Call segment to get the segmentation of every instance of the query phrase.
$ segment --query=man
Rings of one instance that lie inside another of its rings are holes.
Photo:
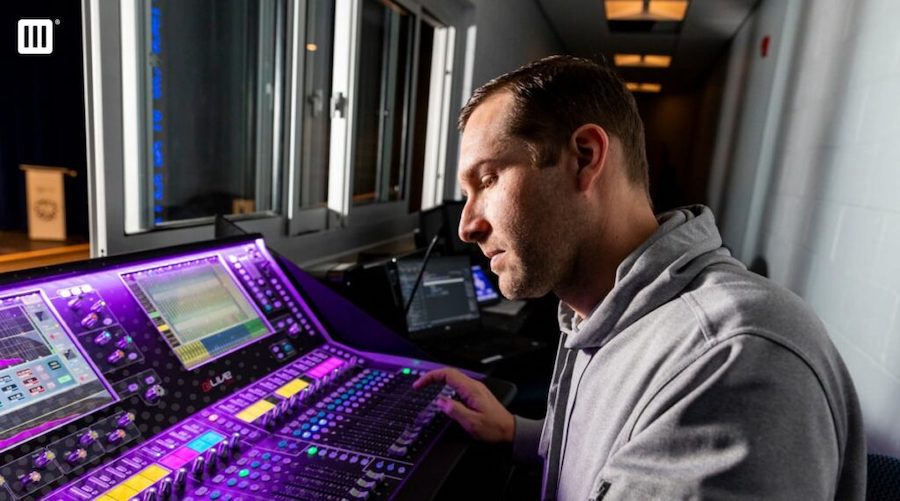
[[[583,59],[554,56],[533,63],[489,82],[476,91],[459,116],[462,135],[459,181],[467,198],[459,229],[461,239],[479,244],[498,277],[506,298],[538,297],[552,291],[558,296],[561,337],[544,421],[533,421],[511,415],[482,384],[452,369],[433,370],[415,383],[446,382],[456,389],[461,400],[441,400],[441,409],[479,440],[513,443],[514,457],[544,462],[543,498],[580,499],[660,498],[863,499],[865,492],[865,448],[859,404],[850,377],[820,321],[797,296],[748,271],[724,249],[709,209],[698,205],[654,217],[649,199],[643,129],[633,98],[610,68]]]

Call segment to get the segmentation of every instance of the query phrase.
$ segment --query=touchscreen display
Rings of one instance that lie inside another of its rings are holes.
[[[272,332],[242,292],[228,271],[216,255],[199,259],[127,273],[121,277],[148,314],[186,369],[192,369],[265,336]]]
[[[29,438],[57,427],[115,401],[115,397],[94,365],[65,331],[39,291],[0,298],[0,424],[0,450],[4,450]]]

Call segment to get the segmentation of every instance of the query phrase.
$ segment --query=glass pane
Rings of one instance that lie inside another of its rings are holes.
[[[316,0],[308,2],[305,50],[305,71],[304,80],[305,110],[303,121],[302,178],[300,188],[300,208],[314,208],[326,206],[327,202],[330,133],[331,135],[330,106],[332,75],[335,4],[334,0]]]
[[[422,199],[422,187],[424,171],[427,135],[425,134],[428,124],[430,90],[435,29],[431,24],[424,20],[420,20],[419,51],[418,69],[416,79],[415,114],[411,133],[413,141],[410,178],[409,212],[414,212],[421,209]]]
[[[277,209],[279,201],[280,172],[273,166],[279,163],[280,127],[275,121],[276,78],[280,78],[284,42],[283,29],[283,4],[276,0],[153,0],[149,3],[146,60],[146,91],[149,121],[147,173],[149,201],[147,219],[149,228],[176,221],[225,214],[261,212]]]
[[[353,159],[353,205],[399,200],[403,198],[403,174],[405,143],[404,124],[408,103],[413,27],[412,18],[409,13],[397,5],[376,0],[363,0],[362,4],[356,98],[355,133],[356,144]]]

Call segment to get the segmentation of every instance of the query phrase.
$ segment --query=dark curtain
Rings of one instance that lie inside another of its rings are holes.
[[[13,0],[0,3],[0,115],[0,230],[27,230],[27,218],[25,204],[25,178],[19,164],[62,166],[77,171],[77,177],[66,179],[66,198],[67,230],[70,235],[88,237],[88,217],[82,33],[81,2],[76,0]],[[53,53],[49,55],[19,55],[17,49],[17,22],[23,18],[47,18],[58,22],[54,27]]]

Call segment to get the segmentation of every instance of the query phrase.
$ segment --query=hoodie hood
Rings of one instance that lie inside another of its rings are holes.
[[[727,250],[721,247],[722,242],[711,209],[697,205],[668,212],[658,217],[660,225],[656,232],[621,263],[617,269],[615,282],[613,288],[587,318],[572,329],[563,329],[566,333],[565,348],[572,349],[600,348],[616,335],[655,309],[676,297],[707,267],[724,262],[740,265]],[[573,326],[574,312],[566,305],[561,303],[559,312],[560,326]]]

